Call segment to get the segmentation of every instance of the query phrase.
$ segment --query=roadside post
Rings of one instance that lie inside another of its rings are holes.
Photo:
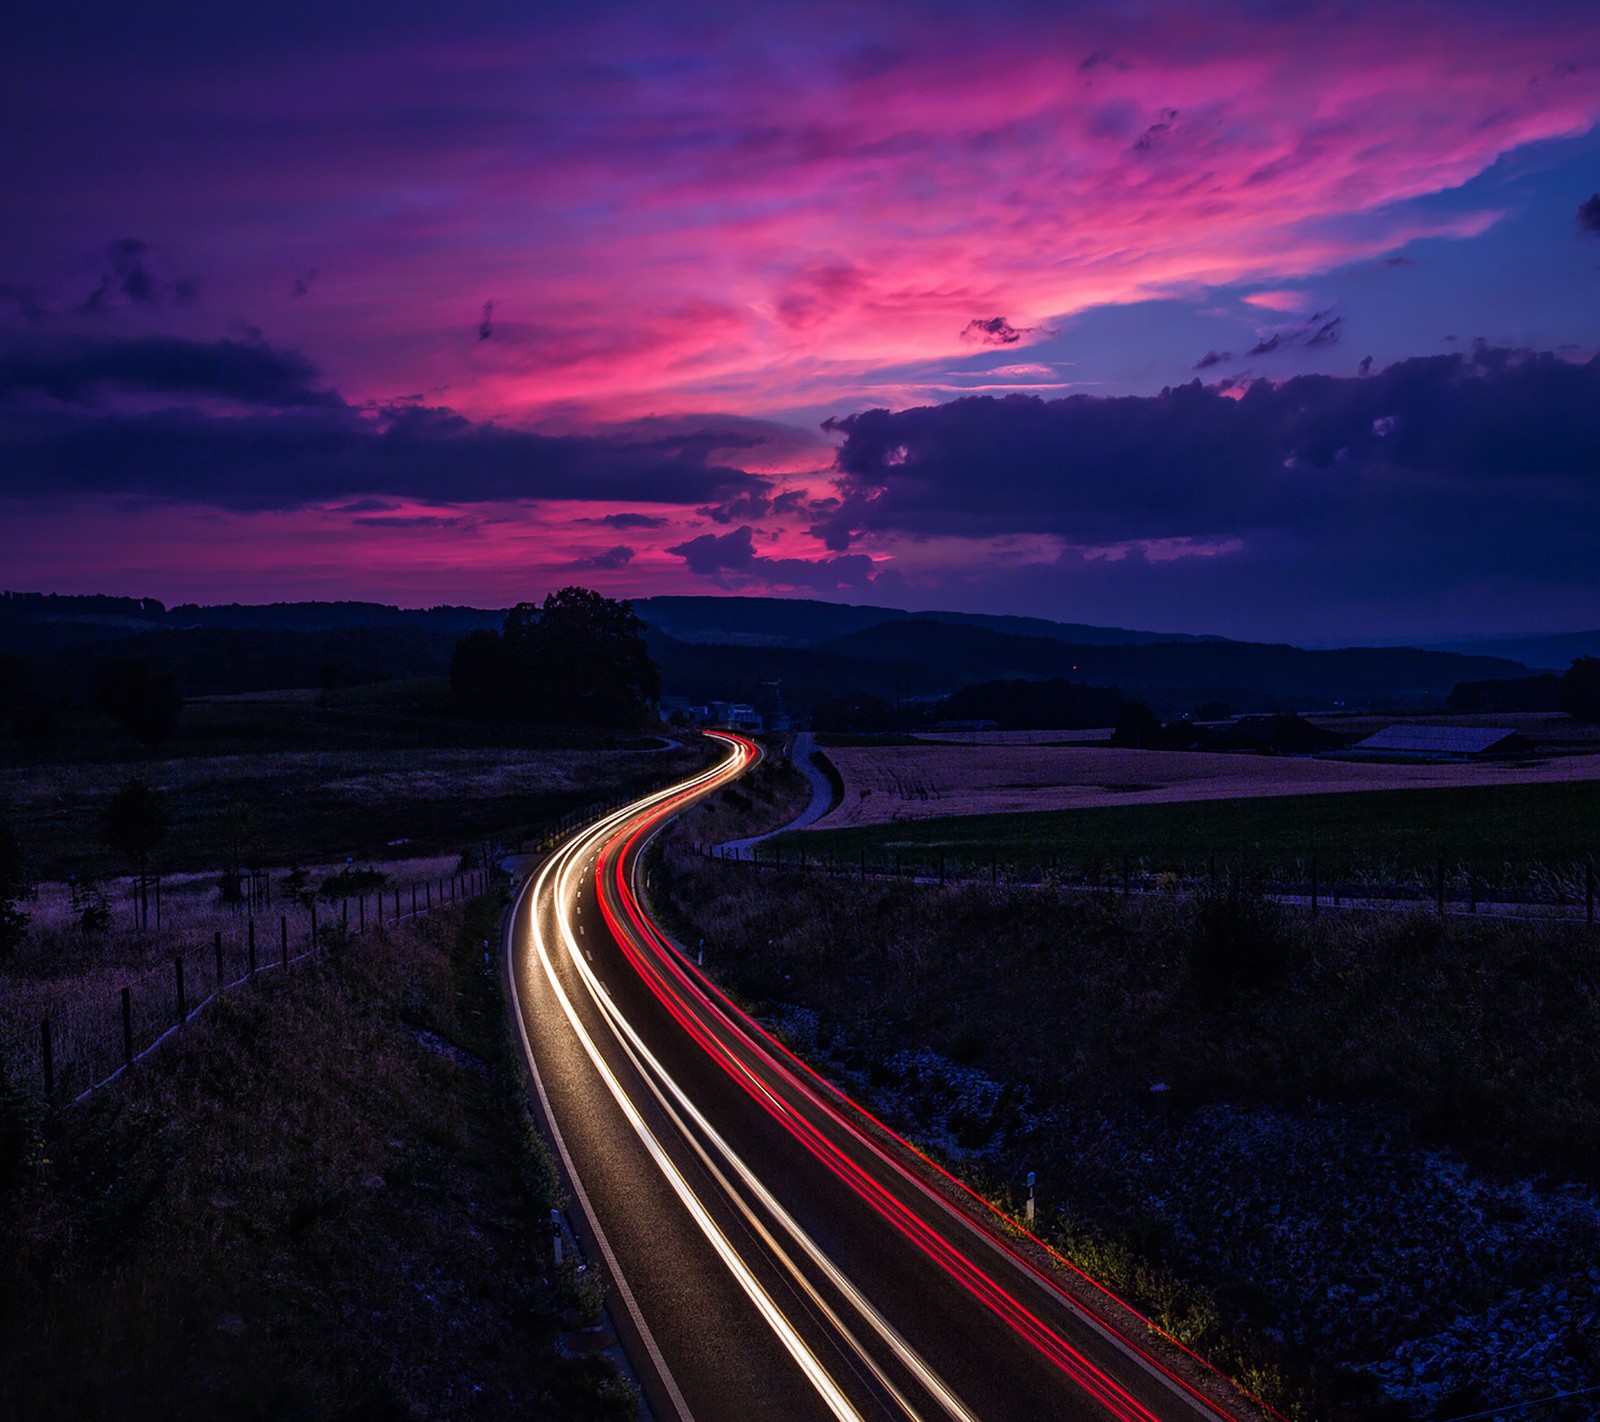
[[[1036,1176],[1035,1172],[1031,1171],[1027,1173],[1026,1182],[1028,1191],[1025,1211],[1026,1219],[1030,1227],[1035,1223],[1035,1190]]]

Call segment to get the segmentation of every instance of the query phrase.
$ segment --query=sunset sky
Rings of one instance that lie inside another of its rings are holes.
[[[499,606],[577,581],[609,593],[777,593],[1292,640],[1363,640],[1600,626],[1600,8],[1592,0],[974,4],[305,4],[266,8],[201,4],[25,6],[6,23],[0,75],[0,587],[213,601],[343,597]]]

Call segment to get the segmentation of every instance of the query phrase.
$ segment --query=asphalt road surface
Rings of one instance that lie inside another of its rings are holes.
[[[776,1419],[1123,1419],[1255,1418],[1264,1415],[1109,1297],[1040,1265],[1041,1252],[792,1056],[727,998],[650,919],[643,849],[652,834],[684,806],[745,770],[760,753],[749,741],[722,735],[728,757],[712,770],[615,813],[575,836],[528,881],[507,920],[507,959],[523,1046],[574,1197],[574,1219],[611,1288],[611,1311],[655,1417],[713,1422]]]

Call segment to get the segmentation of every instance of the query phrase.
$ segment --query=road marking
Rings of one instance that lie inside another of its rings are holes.
[[[594,1068],[642,1145],[718,1257],[799,1367],[830,1412],[842,1422],[863,1422],[858,1412],[757,1279],[714,1220],[643,1119],[583,1025],[554,970],[536,912],[529,915],[538,961],[566,1019]],[[536,901],[556,861],[543,867],[532,891]],[[565,940],[571,937],[564,917],[558,915]]]

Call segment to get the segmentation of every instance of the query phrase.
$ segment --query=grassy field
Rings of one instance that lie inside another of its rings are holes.
[[[0,1416],[20,1418],[212,1419],[623,1418],[634,1414],[630,1393],[601,1358],[583,1355],[584,1329],[598,1320],[599,1288],[550,1266],[549,1210],[556,1202],[553,1170],[528,1121],[496,976],[483,971],[481,941],[498,933],[497,896],[347,943],[339,953],[230,993],[122,1080],[78,1106],[43,1116],[0,1080]]]
[[[84,713],[43,746],[0,738],[0,806],[17,832],[34,878],[108,877],[129,872],[100,845],[100,817],[109,798],[130,776],[141,775],[165,797],[175,822],[155,864],[162,872],[219,870],[222,827],[245,819],[250,853],[266,864],[343,859],[382,860],[404,853],[456,852],[488,836],[511,842],[596,798],[701,762],[697,751],[664,751],[656,738],[531,731],[440,714],[429,701],[413,702],[396,685],[331,693],[328,706],[306,693],[219,699],[187,705],[174,739],[149,753],[108,723]]]
[[[1461,1415],[1570,1387],[1599,1386],[1600,1258],[1600,1081],[1592,1046],[1600,1026],[1600,961],[1593,929],[1404,913],[1310,917],[1231,888],[1190,898],[1084,893],[1048,885],[937,884],[765,872],[697,855],[712,809],[691,813],[665,850],[655,894],[681,937],[705,940],[705,963],[818,1066],[1014,1212],[1027,1171],[1039,1173],[1042,1232],[1072,1258],[1296,1416],[1348,1422]],[[1534,787],[1509,791],[1307,798],[1323,830],[1356,833],[1398,858],[1412,839],[1452,826],[1464,854],[1477,836],[1527,833],[1546,852],[1555,819],[1594,815],[1593,787]],[[978,821],[964,848],[1038,853],[1047,823],[1066,826],[1058,843],[1105,853],[1112,823],[1134,844],[1179,853],[1228,832],[1234,850],[1258,853],[1305,825],[1281,799]],[[856,831],[844,843],[913,836],[919,850],[963,834],[963,820]]]
[[[1047,869],[1053,861],[1064,874],[1115,877],[1124,856],[1151,872],[1205,873],[1214,855],[1220,869],[1298,878],[1314,854],[1323,880],[1430,880],[1441,857],[1452,871],[1468,869],[1492,881],[1525,879],[1536,865],[1581,876],[1580,860],[1589,853],[1600,857],[1600,781],[1230,799],[995,815],[953,816],[835,830],[819,827],[780,838],[783,854],[857,861],[862,850],[876,861],[898,854],[906,864],[935,865],[942,854],[952,870],[961,865],[987,867],[991,860],[1023,872]]]

